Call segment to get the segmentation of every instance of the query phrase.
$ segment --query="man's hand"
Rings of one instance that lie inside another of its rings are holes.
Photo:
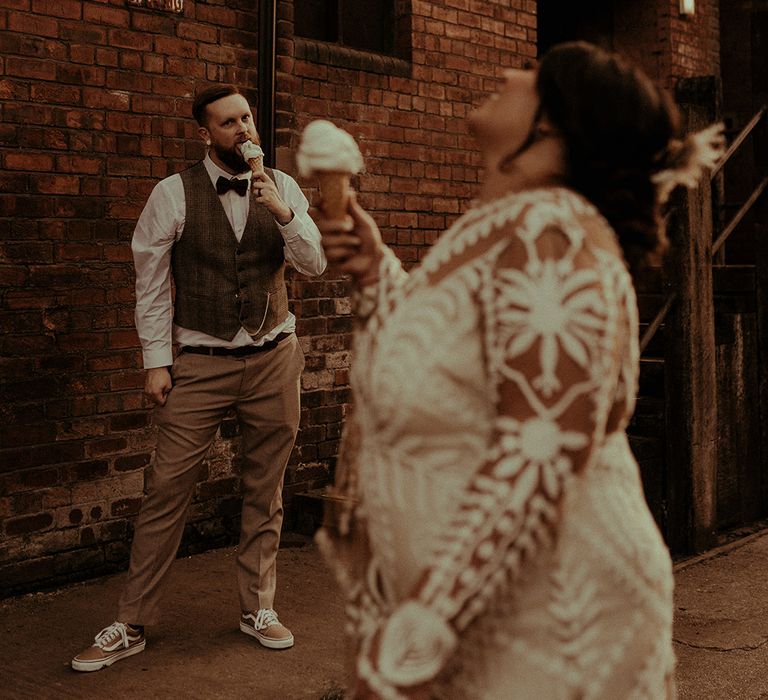
[[[256,201],[266,207],[274,217],[279,224],[284,226],[292,220],[293,216],[293,212],[281,198],[278,192],[275,184],[267,174],[263,172],[253,174],[251,180],[251,186],[254,192]]]
[[[145,386],[144,391],[148,398],[157,405],[163,406],[166,402],[168,393],[172,390],[172,379],[168,367],[159,367],[146,370]]]

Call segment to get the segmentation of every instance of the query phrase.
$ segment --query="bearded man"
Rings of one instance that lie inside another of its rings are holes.
[[[276,169],[249,166],[241,152],[241,143],[259,141],[250,104],[234,86],[222,85],[203,90],[194,101],[193,114],[208,150],[204,159],[181,173],[166,178],[155,186],[138,220],[132,242],[136,273],[136,323],[146,372],[145,393],[153,403],[158,433],[155,458],[147,474],[144,500],[136,522],[129,570],[118,606],[116,621],[98,634],[93,645],[74,658],[71,665],[78,671],[96,671],[145,649],[144,627],[158,622],[162,593],[180,542],[201,464],[223,418],[234,408],[241,428],[243,507],[237,562],[241,630],[269,649],[291,648],[295,639],[275,614],[276,560],[283,515],[282,490],[284,471],[296,437],[299,420],[300,376],[305,360],[295,334],[296,319],[289,309],[283,269],[287,263],[308,276],[321,275],[326,264],[317,228],[307,213],[309,203],[292,177]],[[172,344],[180,346],[175,360],[172,354]]]

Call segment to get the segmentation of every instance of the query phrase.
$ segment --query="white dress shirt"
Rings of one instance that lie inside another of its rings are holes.
[[[172,365],[172,344],[226,347],[230,348],[267,342],[281,333],[295,331],[296,317],[289,311],[287,319],[255,342],[242,326],[231,342],[174,324],[171,290],[171,249],[182,235],[185,223],[186,206],[183,182],[178,173],[161,180],[153,190],[137,222],[132,241],[132,249],[136,271],[136,304],[135,321],[143,352],[143,364],[146,369]],[[293,219],[284,226],[275,222],[284,239],[286,260],[301,273],[311,276],[321,275],[326,265],[319,231],[308,213],[308,201],[293,178],[279,170],[273,170],[278,193],[293,213]],[[242,238],[249,211],[250,195],[242,196],[231,190],[219,197],[238,241]],[[217,166],[207,154],[203,162],[214,186],[219,175],[230,179],[231,175]],[[250,181],[251,171],[237,176]]]

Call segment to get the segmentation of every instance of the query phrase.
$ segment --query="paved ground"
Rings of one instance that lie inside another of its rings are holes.
[[[676,610],[675,645],[678,658],[678,684],[680,700],[768,700],[768,529],[691,561],[678,564],[676,568]]]
[[[0,698],[116,700],[185,699],[314,700],[337,697],[345,683],[342,607],[331,577],[314,547],[280,551],[277,609],[285,623],[294,630],[297,642],[292,650],[269,651],[239,631],[234,549],[226,548],[176,561],[172,571],[173,581],[167,597],[163,622],[149,630],[147,650],[98,673],[76,673],[68,667],[71,657],[92,642],[93,635],[112,621],[123,575],[111,576],[51,593],[26,595],[0,602],[0,680]]]
[[[151,630],[146,651],[99,673],[79,674],[69,669],[69,660],[102,627],[110,622],[123,575],[71,586],[52,593],[26,595],[0,602],[0,696],[4,699],[143,699],[314,700],[339,698],[347,677],[343,666],[342,607],[331,577],[313,546],[283,550],[279,557],[279,597],[276,605],[282,618],[296,632],[297,642],[293,650],[274,652],[262,648],[237,630],[238,613],[233,549],[227,548],[180,560],[174,565],[172,589],[167,597],[165,622]],[[676,650],[679,658],[678,681],[680,700],[768,700],[768,533],[768,529],[700,557],[676,564],[677,595]]]

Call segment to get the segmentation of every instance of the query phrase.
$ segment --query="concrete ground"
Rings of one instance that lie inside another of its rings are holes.
[[[680,700],[768,700],[768,530],[764,530],[676,566],[676,598],[675,649],[678,659],[678,687]]]
[[[343,608],[331,576],[314,546],[281,550],[278,556],[278,595],[275,605],[282,621],[293,630],[297,642],[291,650],[274,651],[263,648],[256,641],[240,632],[234,548],[221,549],[175,561],[171,575],[173,580],[167,594],[162,623],[148,629],[147,650],[99,672],[77,673],[70,668],[71,657],[92,643],[94,634],[114,620],[114,610],[124,573],[46,593],[31,594],[0,601],[0,637],[3,641],[0,659],[0,699],[126,700],[185,699],[313,700],[339,698],[346,681],[344,665]]]
[[[233,548],[227,548],[179,560],[174,566],[162,624],[149,630],[147,650],[98,673],[82,674],[69,669],[70,657],[89,644],[93,635],[111,622],[123,575],[109,577],[47,593],[32,594],[0,601],[0,697],[10,699],[170,699],[329,700],[340,698],[348,677],[344,669],[343,608],[331,577],[313,545],[280,551],[277,610],[296,635],[296,647],[286,651],[267,651],[239,631]],[[679,658],[678,683],[680,700],[768,700],[768,529],[706,554],[677,564],[675,647]]]

